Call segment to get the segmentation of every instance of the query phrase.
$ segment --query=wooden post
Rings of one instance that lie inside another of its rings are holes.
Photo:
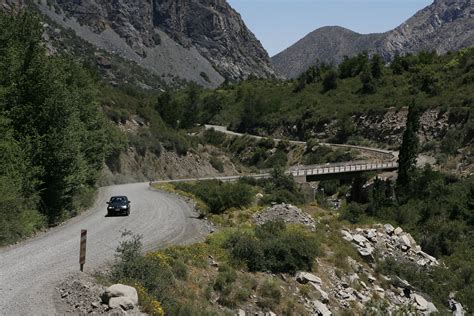
[[[80,267],[80,271],[83,272],[83,270],[86,258],[86,250],[87,234],[87,230],[81,230],[80,247],[80,254],[79,259]]]

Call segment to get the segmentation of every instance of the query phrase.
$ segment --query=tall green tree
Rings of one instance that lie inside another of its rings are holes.
[[[383,61],[381,57],[379,55],[375,54],[376,55],[373,55],[370,62],[370,66],[371,74],[375,79],[379,79],[382,77],[383,71]]]
[[[406,127],[403,136],[403,138],[399,153],[399,157],[398,161],[399,165],[398,172],[398,176],[396,186],[397,197],[399,201],[403,200],[410,191],[413,180],[415,176],[417,156],[419,151],[419,142],[417,134],[420,126],[419,120],[422,112],[420,108],[414,104],[409,107],[409,111],[406,123]]]
[[[327,92],[329,91],[337,88],[337,83],[338,75],[336,71],[332,69],[325,73],[325,74],[323,78],[323,92]]]
[[[367,65],[362,71],[360,75],[360,80],[362,84],[361,92],[365,94],[371,94],[376,92],[376,84],[374,78],[370,69]]]
[[[199,93],[200,89],[197,84],[191,83],[188,87],[186,91],[186,98],[184,106],[182,119],[180,127],[185,129],[193,127],[194,123],[198,121]]]
[[[29,171],[35,185],[34,191],[39,193],[42,214],[46,215],[49,223],[53,224],[75,213],[75,197],[81,194],[89,187],[94,185],[105,158],[108,139],[108,130],[103,116],[99,111],[96,101],[96,91],[91,75],[76,63],[66,58],[47,55],[42,40],[42,28],[39,20],[33,13],[25,12],[15,16],[0,14],[0,70],[2,74],[0,78],[0,111],[10,122],[13,137],[27,152]]]

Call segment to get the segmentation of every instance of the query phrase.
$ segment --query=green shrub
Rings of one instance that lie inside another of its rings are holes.
[[[357,203],[350,203],[342,213],[342,218],[352,223],[357,223],[361,220],[365,213],[365,207]]]
[[[216,146],[223,146],[226,140],[226,134],[222,133],[223,132],[216,131],[213,129],[207,129],[209,130],[205,130],[202,137],[206,143]]]
[[[160,260],[156,260],[151,257],[142,256],[142,244],[140,235],[135,235],[128,231],[121,235],[127,238],[120,243],[117,249],[116,260],[111,268],[110,275],[110,279],[115,282],[122,282],[129,279],[132,282],[137,282],[143,285],[149,293],[157,297],[161,302],[165,302],[169,299],[166,295],[167,291],[173,286],[175,281],[173,273],[169,265]]]
[[[261,285],[258,290],[260,298],[258,304],[261,308],[271,308],[279,304],[281,300],[282,296],[281,290],[280,290],[278,282],[272,280],[266,279]]]
[[[314,235],[298,227],[292,227],[288,228],[283,222],[269,222],[256,228],[254,234],[250,234],[246,232],[237,232],[231,235],[225,244],[230,253],[232,258],[237,262],[245,263],[249,271],[270,271],[274,273],[294,273],[299,270],[311,270],[315,259],[319,252],[319,244]]]
[[[180,183],[175,186],[180,190],[193,193],[208,205],[210,213],[219,214],[232,207],[241,208],[250,205],[254,197],[252,188],[248,185],[240,182],[234,183],[225,183],[218,181],[204,181],[194,184]]]
[[[224,165],[222,161],[222,160],[215,156],[211,156],[210,161],[210,163],[214,169],[221,173],[224,172]]]

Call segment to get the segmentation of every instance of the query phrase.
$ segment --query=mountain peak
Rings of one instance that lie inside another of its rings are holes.
[[[393,30],[382,34],[371,34],[363,35],[341,27],[326,27],[320,28],[310,33],[304,38],[272,58],[273,65],[280,74],[290,78],[296,77],[312,65],[318,60],[329,63],[339,63],[344,56],[353,56],[364,51],[380,54],[386,61],[390,61],[397,54],[415,53],[424,50],[435,50],[440,54],[474,45],[474,8],[472,0],[436,0],[430,5],[419,11],[412,17]]]

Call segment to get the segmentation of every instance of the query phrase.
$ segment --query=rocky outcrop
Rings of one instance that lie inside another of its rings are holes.
[[[417,244],[415,240],[409,233],[405,232],[400,227],[394,228],[389,224],[383,225],[377,225],[376,228],[368,229],[357,229],[353,232],[346,229],[340,230],[344,239],[350,242],[355,246],[362,257],[372,262],[376,251],[381,258],[392,257],[401,260],[415,263],[421,267],[439,266],[437,259],[422,251],[421,247]]]
[[[421,10],[394,30],[381,34],[372,34],[362,35],[340,27],[326,27],[318,29],[277,55],[271,58],[277,72],[289,78],[296,77],[318,61],[330,63],[339,63],[345,55],[353,56],[364,51],[379,54],[388,62],[397,54],[415,53],[424,50],[434,50],[441,54],[474,45],[474,6],[472,0],[436,0],[433,4]]]
[[[383,40],[376,43],[375,51],[379,53],[386,60],[391,60],[395,55],[400,54],[415,53],[424,50],[434,50],[441,54],[467,47],[474,46],[474,3],[470,0],[435,0],[434,3],[420,11],[397,28],[387,33]]]
[[[273,75],[268,54],[254,35],[246,26],[238,13],[224,0],[154,0],[154,24],[180,43],[185,46],[194,45],[202,55],[208,59],[224,77],[231,79],[241,79],[253,75],[260,77],[267,77]]]
[[[167,0],[139,1],[123,0],[117,1],[95,0],[73,1],[57,0],[52,6],[41,0],[38,6],[41,12],[60,25],[74,31],[76,35],[97,47],[135,62],[144,68],[165,78],[172,76],[194,81],[205,86],[217,86],[225,80],[240,80],[252,75],[259,77],[268,77],[274,75],[268,55],[261,44],[246,26],[238,13],[224,0]]]

